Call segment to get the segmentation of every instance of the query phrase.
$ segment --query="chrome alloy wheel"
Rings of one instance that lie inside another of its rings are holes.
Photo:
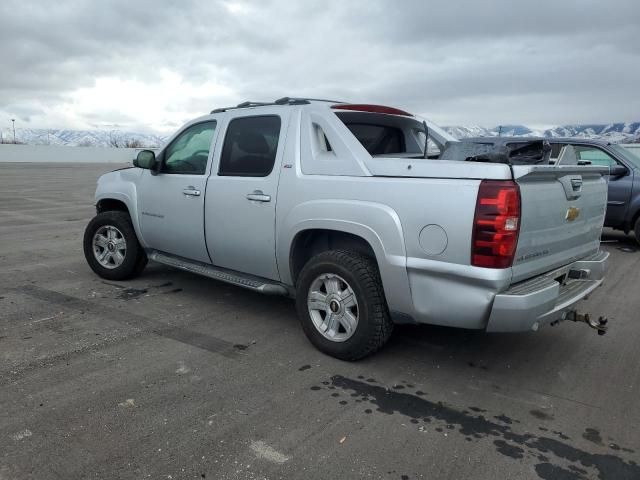
[[[113,269],[119,267],[124,261],[126,254],[126,241],[121,231],[116,227],[109,225],[102,225],[96,232],[93,237],[92,243],[94,256],[100,265],[108,269]]]
[[[354,334],[357,327],[359,315],[357,301],[355,293],[348,283],[338,275],[329,273],[318,276],[310,285],[307,301],[308,309],[312,321],[317,330],[327,339],[334,342],[343,342],[347,340]]]

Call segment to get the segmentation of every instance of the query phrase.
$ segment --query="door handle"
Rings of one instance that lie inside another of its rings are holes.
[[[201,191],[196,189],[193,187],[190,187],[183,189],[182,193],[185,195],[190,196],[199,196],[201,195]]]
[[[271,200],[271,196],[269,195],[264,194],[261,190],[255,190],[255,191],[251,193],[246,195],[246,199],[253,201],[266,202],[270,202]]]

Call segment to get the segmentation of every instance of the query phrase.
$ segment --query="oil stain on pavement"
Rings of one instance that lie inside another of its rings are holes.
[[[550,431],[559,438],[531,433],[518,433],[512,425],[521,423],[504,415],[489,418],[482,414],[485,410],[475,407],[463,410],[424,398],[424,393],[409,393],[406,388],[383,387],[373,379],[353,379],[338,375],[331,377],[330,382],[322,382],[322,386],[311,386],[312,391],[334,391],[338,389],[348,392],[355,403],[362,403],[375,406],[376,412],[389,415],[397,414],[410,418],[410,422],[416,424],[438,422],[444,423],[444,428],[438,427],[436,431],[458,432],[469,441],[484,439],[493,439],[493,445],[497,452],[507,457],[518,460],[530,455],[539,462],[534,467],[538,476],[544,480],[584,480],[594,474],[601,479],[632,480],[640,479],[640,467],[635,461],[624,459],[619,453],[634,454],[633,450],[612,444],[608,448],[616,453],[592,453],[571,445],[569,437],[561,432]],[[598,431],[589,427],[582,436],[596,445],[601,445]],[[365,413],[372,414],[374,410],[366,408]],[[343,400],[339,404],[344,405],[350,403]],[[531,412],[535,418],[542,417]],[[550,432],[545,428],[540,432]]]

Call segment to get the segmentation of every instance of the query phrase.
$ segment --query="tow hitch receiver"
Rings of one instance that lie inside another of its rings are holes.
[[[597,321],[591,318],[590,314],[587,313],[583,314],[579,313],[576,311],[571,311],[567,313],[566,320],[569,320],[577,322],[583,322],[598,332],[598,335],[604,335],[607,331],[607,326],[608,320],[606,317],[600,316]]]

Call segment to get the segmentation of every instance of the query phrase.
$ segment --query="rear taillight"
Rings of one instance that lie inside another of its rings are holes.
[[[497,181],[483,180],[480,185],[477,199],[473,229],[472,241],[471,262],[473,266],[489,268],[507,268],[512,265],[517,244],[521,211],[519,186],[513,181]]]

